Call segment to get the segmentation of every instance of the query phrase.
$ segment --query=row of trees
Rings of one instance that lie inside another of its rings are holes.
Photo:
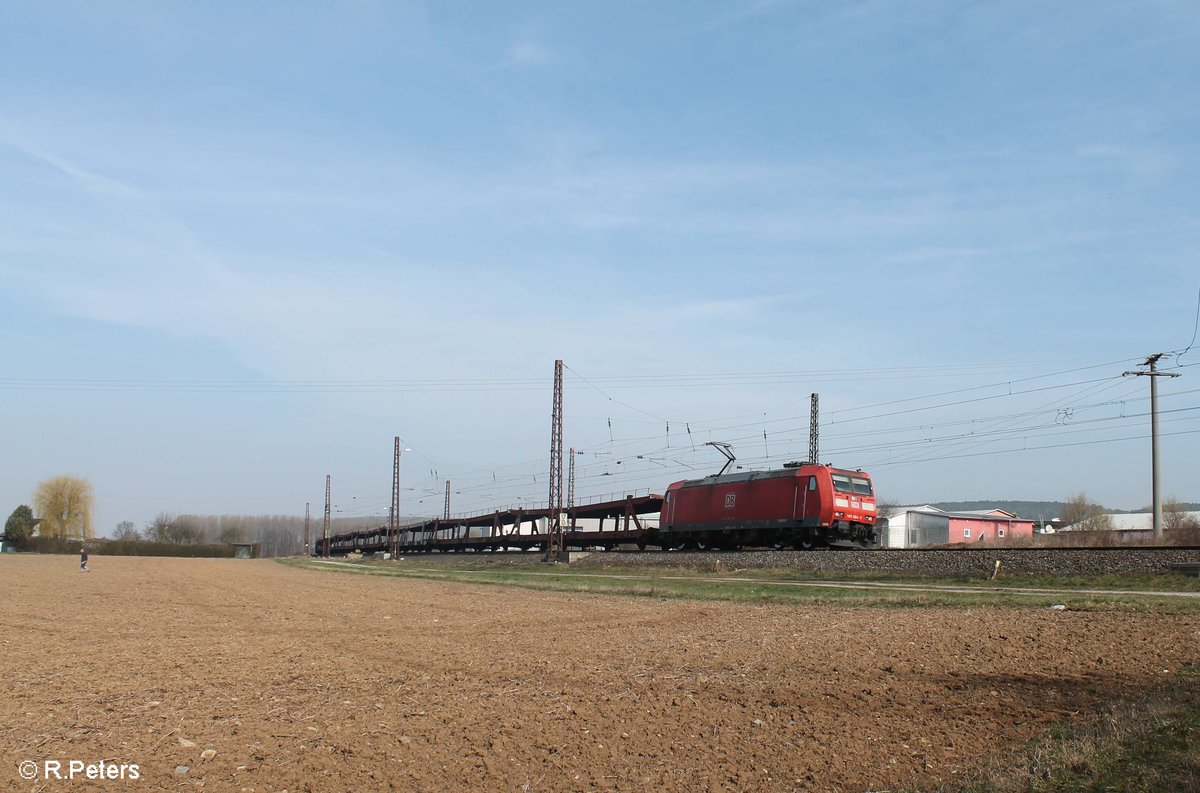
[[[112,536],[114,540],[156,542],[177,545],[222,544],[249,542],[261,545],[263,555],[275,556],[299,553],[303,550],[304,519],[290,516],[208,516],[178,515],[162,512],[140,529],[132,521],[121,521]],[[21,550],[29,548],[35,532],[41,537],[89,539],[94,537],[93,521],[94,490],[88,479],[65,475],[50,478],[38,484],[33,495],[33,506],[19,505],[5,523],[3,538]],[[338,531],[360,527],[344,525],[338,520]]]
[[[181,545],[204,544],[253,543],[260,545],[262,556],[286,556],[303,552],[304,518],[277,515],[255,516],[233,515],[212,516],[178,515],[170,513],[160,513],[140,531],[132,521],[124,521],[117,525],[113,535],[114,540],[144,540]],[[383,522],[382,518],[334,519],[331,531],[336,533],[376,527]],[[312,522],[311,527],[314,542],[321,528],[318,522]]]

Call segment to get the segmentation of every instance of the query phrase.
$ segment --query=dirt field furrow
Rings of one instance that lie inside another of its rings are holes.
[[[0,704],[0,788],[69,791],[80,782],[20,778],[21,762],[70,761],[138,764],[141,779],[109,782],[102,789],[261,791],[444,790],[584,791],[825,790],[862,791],[951,780],[972,759],[1145,689],[1199,656],[1200,617],[1007,609],[878,609],[744,605],[538,592],[297,569],[266,561],[92,557],[92,574],[81,574],[70,557],[10,556],[0,558],[0,672],[8,685]]]

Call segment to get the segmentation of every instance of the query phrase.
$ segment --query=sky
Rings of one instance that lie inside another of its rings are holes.
[[[0,10],[0,422],[0,510],[30,502],[36,483],[61,473],[87,477],[94,485],[96,533],[173,514],[321,514],[329,474],[334,518],[388,514],[395,437],[402,437],[401,514],[442,515],[447,480],[454,514],[548,501],[554,360],[564,360],[564,447],[576,449],[575,501],[663,490],[672,481],[715,473],[725,460],[709,442],[729,443],[743,470],[766,469],[808,456],[810,394],[819,393],[821,461],[870,472],[880,498],[895,503],[991,499],[1062,500],[1080,492],[1112,508],[1135,509],[1151,502],[1149,377],[1122,376],[1159,352],[1159,394],[1163,496],[1200,501],[1200,353],[1193,344],[1200,286],[1200,12],[1193,2],[578,2],[110,2],[6,3]]]

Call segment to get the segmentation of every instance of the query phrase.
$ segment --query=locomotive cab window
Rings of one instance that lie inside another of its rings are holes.
[[[815,476],[810,476],[808,480],[808,491],[815,491],[817,488],[817,480]]]
[[[844,474],[831,473],[834,489],[839,492],[866,495],[873,495],[870,480],[864,477],[853,476]]]

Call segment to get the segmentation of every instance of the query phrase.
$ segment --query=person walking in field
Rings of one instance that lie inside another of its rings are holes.
[[[80,559],[80,572],[90,572],[90,570],[87,565],[88,565],[88,554],[85,548],[81,548],[80,551],[81,556]]]

